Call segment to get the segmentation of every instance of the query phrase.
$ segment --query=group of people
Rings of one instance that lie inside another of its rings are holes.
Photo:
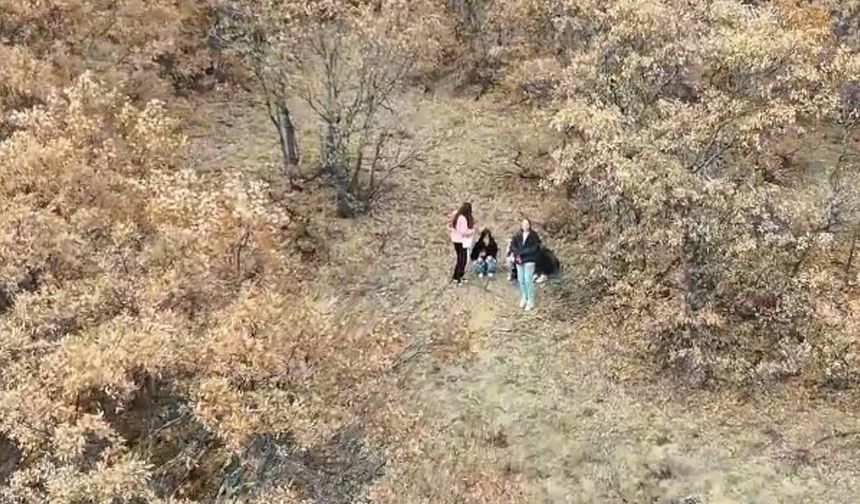
[[[521,296],[520,307],[528,311],[535,307],[535,283],[539,283],[557,272],[560,266],[558,259],[542,242],[539,235],[533,228],[530,220],[526,218],[521,221],[520,229],[510,238],[505,256],[506,263],[510,270],[510,280],[518,282]],[[456,286],[465,281],[466,268],[471,258],[473,272],[480,278],[494,276],[499,267],[498,255],[499,249],[491,231],[485,227],[474,240],[476,232],[471,203],[466,202],[451,216],[448,226],[456,257],[452,281]]]

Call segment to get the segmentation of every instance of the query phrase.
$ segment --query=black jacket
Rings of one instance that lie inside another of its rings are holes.
[[[560,269],[560,262],[554,252],[546,247],[542,246],[537,256],[535,274],[551,276],[557,274]]]
[[[515,234],[512,240],[511,247],[511,251],[515,257],[519,256],[521,263],[537,262],[538,254],[540,250],[541,246],[540,238],[536,231],[531,230],[528,235],[527,239],[523,243],[523,237],[522,232]]]
[[[479,238],[479,241],[473,245],[471,253],[471,260],[474,261],[478,260],[481,252],[484,252],[487,257],[492,257],[497,260],[498,250],[498,246],[493,239],[489,244],[485,244],[483,240]]]

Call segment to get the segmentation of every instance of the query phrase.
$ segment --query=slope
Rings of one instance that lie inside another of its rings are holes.
[[[621,350],[612,344],[612,321],[589,315],[587,297],[577,284],[589,267],[588,241],[548,236],[566,266],[563,278],[539,289],[539,311],[529,315],[516,310],[516,290],[502,277],[456,289],[446,284],[453,256],[444,229],[446,215],[465,198],[473,202],[479,227],[491,227],[502,242],[524,214],[542,222],[562,201],[514,175],[513,154],[524,145],[540,142],[526,112],[489,98],[478,102],[449,96],[405,96],[409,126],[418,137],[434,140],[425,165],[397,175],[392,195],[371,215],[353,222],[333,218],[330,199],[306,194],[290,196],[315,216],[310,225],[321,236],[320,256],[309,271],[320,283],[320,302],[335,311],[397,326],[407,343],[393,370],[402,395],[381,406],[381,413],[399,419],[375,439],[387,451],[388,463],[372,494],[390,502],[582,502],[622,503],[852,502],[860,489],[857,436],[860,420],[847,409],[787,391],[763,391],[752,396],[734,393],[674,390],[670,383],[605,365]],[[207,169],[252,169],[271,174],[278,154],[264,116],[247,103],[236,101],[198,112],[197,159]]]

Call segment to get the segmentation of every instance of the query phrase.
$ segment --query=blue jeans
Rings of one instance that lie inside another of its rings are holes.
[[[495,273],[497,269],[497,263],[495,258],[491,257],[488,257],[484,259],[478,259],[472,263],[472,268],[474,273],[480,275],[486,275],[491,273]]]
[[[529,263],[519,264],[516,265],[517,271],[517,280],[520,288],[521,298],[525,303],[527,307],[534,308],[535,300],[535,285],[534,281],[535,265],[534,261]]]

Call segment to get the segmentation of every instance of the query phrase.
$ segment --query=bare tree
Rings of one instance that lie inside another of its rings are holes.
[[[389,11],[360,11],[353,21],[339,20],[322,26],[308,41],[308,56],[304,74],[313,76],[305,87],[302,97],[321,119],[321,169],[336,191],[338,213],[345,217],[368,211],[380,195],[391,174],[421,159],[421,152],[405,133],[396,125],[398,115],[395,100],[402,83],[427,59],[428,41],[412,37],[406,23],[411,22],[406,14],[395,6]]]
[[[255,2],[237,1],[222,2],[216,10],[216,21],[210,33],[210,40],[220,48],[238,55],[250,69],[262,93],[268,117],[277,132],[283,165],[283,173],[292,187],[296,187],[300,177],[299,171],[300,153],[296,130],[288,101],[292,96],[291,88],[296,66],[299,36],[285,20],[290,18],[289,14],[276,7],[259,5]]]
[[[253,65],[255,75],[264,93],[268,117],[277,131],[284,167],[284,174],[292,185],[296,183],[299,177],[298,165],[300,161],[299,146],[296,131],[287,101],[287,73],[283,65],[272,68],[263,61],[259,61]]]
[[[390,174],[419,158],[417,149],[405,145],[407,137],[394,125],[396,114],[394,99],[404,81],[424,64],[433,61],[439,47],[437,30],[441,13],[433,3],[401,0],[387,0],[364,4],[337,1],[303,6],[291,2],[281,3],[257,2],[253,0],[223,0],[214,32],[216,41],[241,57],[251,71],[263,94],[268,115],[277,132],[284,162],[284,172],[293,185],[298,179],[299,149],[297,135],[288,101],[298,97],[309,105],[321,121],[321,173],[335,190],[339,215],[350,216],[367,211],[378,198]]]

